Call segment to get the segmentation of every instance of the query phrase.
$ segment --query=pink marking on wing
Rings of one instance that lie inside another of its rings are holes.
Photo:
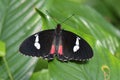
[[[63,46],[61,44],[58,49],[58,54],[63,55]]]
[[[55,45],[52,45],[50,52],[50,54],[54,54],[55,52]]]

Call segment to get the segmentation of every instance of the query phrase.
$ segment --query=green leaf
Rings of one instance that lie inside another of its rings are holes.
[[[35,72],[31,77],[30,80],[50,80],[49,77],[49,75],[48,70],[44,70],[43,68],[43,70],[39,72]]]
[[[86,4],[94,8],[95,9],[104,16],[104,18],[112,24],[116,26],[113,27],[116,27],[120,29],[120,25],[119,21],[120,13],[119,6],[120,8],[120,1],[118,0],[110,0],[112,1],[108,0],[103,0],[105,1],[97,0],[85,0],[84,3],[88,3]]]
[[[120,73],[119,67],[120,67],[120,65],[119,59],[117,59],[114,55],[116,54],[117,48],[120,48],[119,44],[120,44],[119,40],[120,38],[119,31],[110,24],[99,14],[95,11],[89,7],[84,5],[78,5],[78,1],[77,3],[71,0],[72,1],[67,0],[61,1],[63,0],[53,0],[47,2],[50,3],[48,8],[49,13],[55,17],[59,22],[62,22],[65,18],[74,13],[76,15],[69,20],[65,22],[62,26],[63,29],[71,31],[79,35],[89,42],[89,43],[92,47],[94,52],[94,57],[88,62],[84,64],[73,62],[61,62],[57,60],[56,60],[49,62],[48,67],[50,76],[52,80],[67,80],[65,79],[72,80],[94,80],[98,79],[103,80],[118,80],[119,78],[119,76],[115,75]],[[104,69],[104,66],[106,66],[108,70],[107,73]],[[84,37],[87,35],[88,35],[88,37]],[[54,3],[54,7],[53,5]],[[50,24],[49,26],[51,26]],[[106,76],[107,74],[107,78]]]
[[[4,59],[0,59],[0,79],[7,80],[29,80],[29,79],[32,74],[35,67],[35,64],[37,60],[37,58],[28,57],[20,54],[19,51],[19,46],[23,40],[35,31],[35,32],[38,31],[40,31],[40,25],[41,23],[40,17],[36,12],[34,9],[35,7],[42,8],[43,5],[45,1],[43,0],[38,1],[38,0],[4,0],[0,0],[0,11],[1,9],[0,16],[0,40],[2,40],[6,46],[6,57],[5,55]],[[0,45],[0,48],[2,48],[4,47]],[[37,28],[39,28],[36,31],[34,30]]]
[[[0,41],[0,57],[6,56],[4,55],[6,54],[5,47],[5,43],[2,41]]]

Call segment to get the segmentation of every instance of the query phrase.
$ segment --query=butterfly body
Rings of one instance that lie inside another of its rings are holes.
[[[93,56],[93,52],[91,47],[90,46],[84,39],[77,35],[69,31],[63,30],[61,29],[61,25],[59,24],[58,23],[56,29],[45,30],[40,32],[36,33],[33,35],[29,37],[25,40],[23,42],[20,47],[20,52],[24,54],[29,56],[33,56],[47,58],[49,60],[53,60],[55,55],[58,59],[62,61],[67,61],[71,60],[82,61],[87,60]]]

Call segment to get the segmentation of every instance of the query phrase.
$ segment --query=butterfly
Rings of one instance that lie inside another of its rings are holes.
[[[36,33],[24,40],[20,46],[19,50],[22,54],[26,55],[31,56],[41,57],[48,60],[48,61],[53,60],[56,55],[56,57],[57,59],[61,61],[68,61],[72,60],[79,61],[84,61],[89,59],[93,57],[93,51],[91,47],[83,38],[72,32],[65,30],[61,29],[61,24],[57,24],[57,25],[56,29],[52,29],[41,31],[37,33]]]

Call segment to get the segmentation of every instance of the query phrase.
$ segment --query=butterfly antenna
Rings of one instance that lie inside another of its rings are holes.
[[[47,14],[57,23],[58,23],[56,19],[46,10]]]
[[[72,15],[68,17],[64,20],[61,22],[61,24],[65,22],[71,18],[71,17],[75,15],[76,14],[72,14]]]

